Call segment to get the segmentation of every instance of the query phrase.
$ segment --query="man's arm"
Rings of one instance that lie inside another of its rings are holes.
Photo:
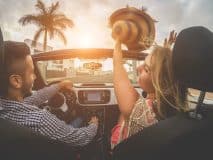
[[[58,92],[59,90],[63,89],[67,88],[65,89],[69,89],[71,90],[73,86],[72,82],[68,80],[63,80],[65,81],[62,81],[57,84],[52,85],[48,87],[46,87],[35,92],[30,96],[25,98],[24,100],[24,104],[25,103],[32,105],[38,106],[42,104],[46,101],[48,100]]]
[[[31,96],[27,97],[24,99],[24,103],[30,104],[31,105],[38,106],[42,104],[43,103],[48,100],[59,91],[59,86],[58,84],[54,84],[54,85],[49,86],[34,92]]]
[[[41,120],[41,126],[39,127],[39,131],[41,134],[46,136],[52,139],[58,140],[66,143],[72,146],[84,146],[91,142],[92,140],[95,136],[97,132],[98,124],[97,118],[93,117],[89,123],[90,124],[86,127],[78,128],[73,128],[72,126],[68,125],[64,122],[60,120],[49,112],[45,112],[42,119]]]

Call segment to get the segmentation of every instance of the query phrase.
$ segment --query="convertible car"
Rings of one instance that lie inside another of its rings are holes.
[[[48,110],[67,123],[78,117],[83,118],[82,126],[87,124],[89,117],[96,115],[99,119],[99,126],[97,135],[92,143],[85,147],[79,148],[73,148],[55,140],[51,140],[46,137],[33,133],[27,129],[8,122],[2,121],[0,126],[1,134],[0,138],[1,142],[1,155],[2,159],[56,159],[81,160],[86,159],[90,160],[131,159],[176,159],[181,158],[192,159],[187,156],[191,155],[195,159],[197,158],[202,159],[211,153],[209,148],[205,146],[213,141],[212,135],[213,131],[213,112],[204,112],[203,117],[196,116],[192,117],[197,113],[191,112],[192,118],[182,114],[170,119],[164,121],[158,124],[148,128],[120,144],[112,151],[110,147],[110,142],[111,130],[116,123],[118,118],[119,112],[118,106],[115,95],[112,80],[113,65],[112,64],[112,49],[68,49],[66,50],[58,50],[41,53],[33,55],[33,59],[35,67],[35,71],[37,78],[34,84],[35,91],[46,86],[56,83],[62,80],[68,79],[73,82],[73,91],[65,90],[58,93],[51,99],[38,107]],[[124,50],[124,66],[128,73],[129,79],[141,95],[142,91],[137,84],[137,74],[135,73],[136,67],[142,63],[147,54],[129,51]],[[194,90],[193,90],[189,97],[192,108],[202,104],[198,102],[198,96]],[[210,99],[205,99],[202,105],[207,110],[212,107],[213,101]]]
[[[48,110],[69,124],[74,118],[80,117],[84,119],[85,126],[91,116],[97,116],[99,120],[98,135],[97,133],[93,147],[98,147],[99,149],[94,153],[89,153],[92,158],[96,157],[98,159],[105,159],[110,156],[110,142],[111,130],[116,123],[118,118],[119,112],[115,96],[112,80],[113,80],[112,73],[113,69],[112,58],[113,49],[72,49],[68,50],[62,50],[54,51],[33,55],[34,63],[36,67],[37,80],[35,81],[34,88],[36,90],[65,79],[70,79],[73,83],[73,91],[63,91],[55,96],[46,103],[41,106],[43,108]],[[143,93],[137,84],[137,75],[135,71],[137,66],[142,63],[147,54],[127,51],[124,51],[124,66],[132,83],[137,89],[139,93]]]

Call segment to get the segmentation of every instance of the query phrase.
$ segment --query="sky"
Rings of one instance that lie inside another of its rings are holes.
[[[69,28],[64,32],[68,42],[66,46],[58,38],[48,41],[48,45],[52,46],[54,49],[77,48],[113,48],[114,42],[111,36],[111,30],[108,24],[108,19],[113,12],[118,9],[123,8],[127,5],[131,7],[141,8],[143,6],[147,8],[147,13],[153,18],[158,21],[155,25],[156,29],[156,33],[155,42],[159,44],[163,44],[163,39],[168,36],[168,35],[171,30],[175,30],[178,32],[187,27],[201,25],[206,27],[213,31],[213,0],[59,0],[60,4],[59,11],[64,13],[68,18],[72,19],[75,25],[73,28]],[[2,29],[4,38],[5,40],[24,41],[24,39],[32,39],[37,29],[36,25],[30,24],[22,27],[18,22],[19,18],[27,14],[32,14],[37,12],[34,5],[36,4],[37,0],[0,0],[0,25]],[[43,0],[47,7],[53,2],[57,2],[57,0]],[[40,43],[43,39],[41,36]]]

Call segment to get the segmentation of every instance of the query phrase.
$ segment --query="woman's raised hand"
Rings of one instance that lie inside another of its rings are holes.
[[[171,48],[174,43],[175,43],[177,35],[177,31],[176,33],[174,30],[170,32],[168,39],[166,37],[164,40],[164,47],[169,48]]]

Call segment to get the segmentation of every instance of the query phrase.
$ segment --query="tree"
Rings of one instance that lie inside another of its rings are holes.
[[[66,46],[67,41],[65,36],[63,32],[67,27],[73,27],[74,24],[72,20],[68,18],[63,14],[58,12],[59,6],[60,8],[59,2],[53,3],[52,3],[50,7],[46,7],[44,3],[42,1],[38,0],[36,5],[35,6],[36,10],[40,11],[39,12],[38,14],[31,14],[25,15],[19,19],[19,23],[20,23],[24,26],[28,24],[34,24],[38,26],[39,28],[36,32],[34,36],[32,46],[35,46],[40,36],[44,33],[43,46],[43,50],[46,51],[47,43],[47,37],[49,33],[49,39],[53,39],[56,34],[63,42]]]

